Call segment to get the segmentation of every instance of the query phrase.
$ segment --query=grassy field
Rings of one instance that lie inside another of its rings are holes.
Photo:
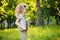
[[[29,26],[29,29],[27,33],[27,40],[60,40],[60,26],[54,25],[50,26],[46,27],[48,26],[41,27],[39,26],[35,26],[33,27],[34,26]],[[20,33],[19,33],[17,28],[12,28],[8,29],[0,30],[0,40],[21,40]]]

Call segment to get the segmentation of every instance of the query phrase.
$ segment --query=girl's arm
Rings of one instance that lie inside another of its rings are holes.
[[[24,29],[25,31],[26,29],[26,27],[23,27],[23,26],[19,24],[19,19],[16,19],[16,20],[15,24],[20,27]]]

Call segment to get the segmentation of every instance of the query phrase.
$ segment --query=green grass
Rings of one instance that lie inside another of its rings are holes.
[[[27,33],[27,40],[60,40],[60,26],[54,25],[50,26],[47,26],[49,27],[45,26],[43,27],[37,26],[33,27],[35,26],[29,26],[29,29]],[[21,40],[20,33],[19,33],[17,28],[9,28],[11,29],[0,30],[0,40]]]

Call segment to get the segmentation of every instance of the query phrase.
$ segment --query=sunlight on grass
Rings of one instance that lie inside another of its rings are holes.
[[[60,27],[55,27],[57,26],[53,27],[54,26],[50,27],[32,27],[34,26],[30,27],[31,26],[29,26],[28,30],[29,28],[27,35],[27,40],[59,40],[60,36]],[[11,29],[0,30],[0,39],[3,40],[21,40],[20,33],[19,33],[17,28],[9,28]]]

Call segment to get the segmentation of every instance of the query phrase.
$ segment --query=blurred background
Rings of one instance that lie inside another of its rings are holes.
[[[27,34],[27,40],[60,40],[60,0],[0,0],[0,40],[21,40],[20,33],[19,33],[16,25],[15,24],[16,19],[15,14],[15,10],[16,6],[20,3],[25,3],[26,5],[26,11],[27,9],[26,14],[26,19],[28,23],[28,28],[29,26]]]

